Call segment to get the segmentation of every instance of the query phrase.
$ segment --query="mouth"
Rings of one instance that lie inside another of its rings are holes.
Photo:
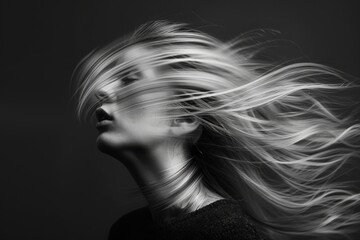
[[[99,130],[103,130],[107,129],[107,125],[111,123],[113,119],[113,117],[106,112],[106,111],[101,108],[97,108],[99,109],[96,109],[95,113],[97,121],[96,128]]]
[[[108,126],[109,128],[109,124],[112,122],[109,120],[103,120],[99,122],[96,124],[96,128],[100,131],[103,131],[109,129]]]
[[[96,118],[98,122],[99,123],[106,120],[108,121],[112,121],[113,119],[106,111],[101,108],[97,108],[95,112]]]

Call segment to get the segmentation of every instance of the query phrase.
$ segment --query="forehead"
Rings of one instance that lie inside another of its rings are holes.
[[[156,55],[157,54],[155,50],[145,46],[139,44],[137,45],[130,46],[123,50],[123,52],[119,60],[120,62],[127,63],[131,66],[135,68],[135,70],[142,72],[145,71],[150,71],[158,73],[165,71],[165,67],[161,66],[163,64],[159,64],[159,60],[156,60],[155,54]]]
[[[127,47],[124,51],[122,55],[121,60],[127,62],[131,62],[133,61],[137,63],[138,64],[145,64],[150,65],[151,60],[151,56],[154,54],[154,50],[148,48],[141,45],[132,45],[134,46]]]

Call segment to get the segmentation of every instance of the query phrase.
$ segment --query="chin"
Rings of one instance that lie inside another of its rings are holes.
[[[100,135],[97,139],[96,144],[97,147],[99,151],[112,157],[118,160],[122,163],[127,167],[131,165],[132,162],[134,162],[134,157],[133,153],[135,152],[139,153],[140,152],[138,148],[134,148],[135,145],[129,144],[120,143],[119,140],[117,142],[113,141],[108,141],[111,139],[107,139]]]
[[[123,140],[125,139],[120,139],[119,136],[110,136],[104,133],[103,133],[98,136],[98,137],[96,141],[96,145],[99,151],[100,151],[106,154],[114,156],[115,154],[119,154],[122,151],[131,149],[131,144],[125,143],[127,142]]]
[[[103,133],[99,135],[96,141],[96,145],[99,150],[100,151],[107,154],[112,155],[110,154],[116,151],[114,150],[118,148],[117,144],[113,141],[110,140],[112,139],[108,137],[110,136],[105,136],[107,135]]]
[[[109,145],[105,142],[98,138],[96,142],[96,147],[97,145],[98,150],[104,153],[108,153],[110,150],[110,149]]]

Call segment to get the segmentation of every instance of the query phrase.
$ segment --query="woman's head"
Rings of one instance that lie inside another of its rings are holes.
[[[101,150],[117,147],[132,146],[137,142],[153,144],[159,141],[177,138],[193,143],[199,136],[202,124],[217,128],[210,116],[222,106],[216,99],[217,92],[235,88],[241,81],[250,78],[251,72],[241,68],[238,64],[240,60],[234,52],[225,44],[203,33],[187,28],[182,24],[173,24],[162,21],[156,21],[142,26],[131,35],[91,54],[82,65],[79,77],[81,81],[78,114],[92,114],[97,107],[96,114],[100,120],[104,115],[114,121],[103,121],[97,125],[99,132],[98,145]]]
[[[103,151],[108,151],[128,149],[141,147],[154,148],[165,141],[176,140],[189,140],[194,134],[199,126],[199,122],[194,119],[180,117],[171,118],[171,114],[176,112],[181,113],[181,109],[172,109],[166,107],[167,103],[175,93],[166,83],[161,83],[165,75],[170,73],[169,67],[164,65],[158,66],[151,61],[152,57],[156,54],[154,50],[141,44],[135,44],[125,48],[116,63],[107,71],[113,71],[113,69],[122,64],[129,64],[131,67],[123,72],[118,73],[119,75],[104,85],[95,90],[95,96],[101,104],[95,112],[98,120],[97,127],[99,131],[99,136],[97,140],[98,147]],[[160,80],[160,85],[155,83]]]

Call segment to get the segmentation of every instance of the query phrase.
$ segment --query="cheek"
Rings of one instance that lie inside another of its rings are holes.
[[[169,122],[167,119],[167,115],[164,107],[156,103],[162,102],[168,98],[167,94],[163,93],[145,93],[143,91],[141,95],[135,95],[131,98],[126,101],[122,102],[119,106],[118,113],[118,117],[122,125],[123,123],[123,129],[127,134],[130,137],[137,140],[152,138],[161,138],[166,137],[169,129]]]
[[[140,112],[136,113],[131,117],[132,121],[131,123],[137,131],[140,134],[144,133],[142,134],[155,135],[153,136],[159,135],[163,135],[167,132],[169,127],[169,123],[164,113],[161,109],[149,108],[145,109],[144,109]]]
[[[161,109],[153,107],[146,108],[142,108],[137,111],[132,112],[130,117],[128,115],[127,122],[128,126],[126,130],[132,140],[142,142],[160,141],[165,140],[168,135],[169,131],[169,122],[165,118],[164,112]]]
[[[164,104],[158,104],[167,100],[167,94],[163,93],[147,93],[136,97],[131,103],[135,108],[130,107],[129,109],[132,109],[130,113],[131,114],[130,118],[134,120],[138,123],[142,125],[154,125],[152,126],[160,125],[164,125],[166,122],[167,113],[166,115]]]

